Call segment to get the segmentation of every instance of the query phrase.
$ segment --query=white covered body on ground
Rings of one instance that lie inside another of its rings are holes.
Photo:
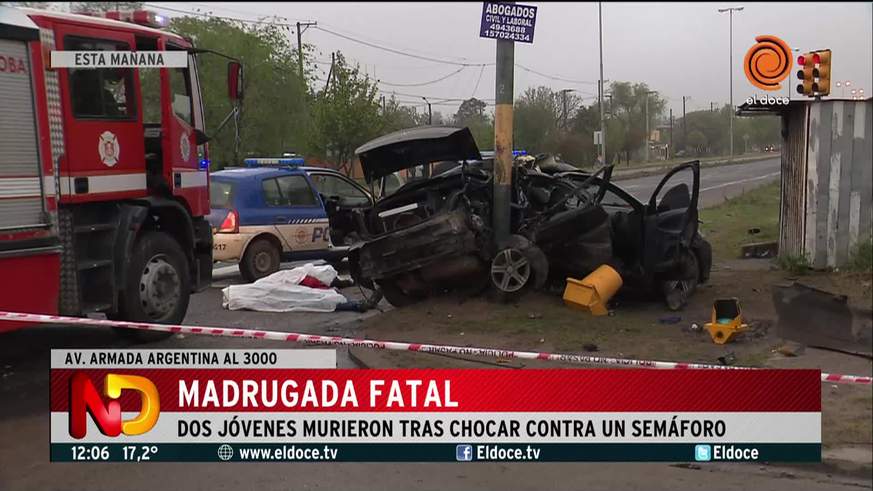
[[[329,286],[337,276],[337,271],[330,265],[317,266],[310,263],[288,270],[282,270],[249,284],[228,286],[223,289],[222,307],[229,310],[250,310],[268,312],[333,312],[338,304],[344,303],[348,300],[333,288],[324,289],[308,287],[300,284],[308,275]]]

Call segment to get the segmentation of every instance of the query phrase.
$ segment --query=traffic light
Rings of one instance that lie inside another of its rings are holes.
[[[799,56],[797,61],[798,65],[802,67],[797,73],[797,77],[801,82],[797,87],[797,93],[811,97],[828,95],[830,91],[831,63],[831,51],[827,49],[805,53]]]
[[[831,63],[831,51],[827,49],[825,50],[821,50],[814,53],[815,60],[818,66],[814,71],[814,76],[816,80],[813,86],[813,91],[822,96],[826,96],[830,93]]]
[[[797,73],[797,79],[801,82],[797,87],[797,91],[799,94],[811,97],[814,95],[813,90],[813,72],[814,66],[812,53],[804,53],[798,57],[797,62],[801,68]]]

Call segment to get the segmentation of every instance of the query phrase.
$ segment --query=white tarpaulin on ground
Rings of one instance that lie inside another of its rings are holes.
[[[244,309],[269,312],[333,312],[338,304],[346,302],[346,298],[334,289],[322,289],[299,285],[308,276],[316,279],[325,285],[330,285],[337,276],[337,271],[330,265],[316,266],[309,263],[302,266],[287,270],[282,270],[249,284],[228,286],[222,290],[223,294],[222,307],[231,310],[239,310]]]

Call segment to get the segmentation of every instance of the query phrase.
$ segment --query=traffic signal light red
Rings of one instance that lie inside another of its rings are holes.
[[[830,90],[831,60],[831,50],[817,50],[819,51],[809,52],[798,56],[797,62],[802,68],[797,72],[797,76],[801,83],[797,87],[797,93],[811,97],[818,96],[825,96],[829,94]]]

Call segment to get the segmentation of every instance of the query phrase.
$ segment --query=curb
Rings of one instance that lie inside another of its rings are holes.
[[[613,175],[612,180],[619,181],[662,174],[680,163],[672,165],[655,167],[637,170],[633,170],[617,175]],[[754,157],[747,160],[721,160],[701,163],[701,169],[728,166],[749,164],[771,159],[781,154],[771,156]]]

